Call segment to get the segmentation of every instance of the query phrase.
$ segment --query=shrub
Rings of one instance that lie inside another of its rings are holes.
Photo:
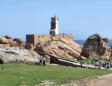
[[[51,37],[51,42],[54,41],[53,37],[52,39]]]

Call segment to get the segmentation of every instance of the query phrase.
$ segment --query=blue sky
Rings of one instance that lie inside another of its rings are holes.
[[[112,39],[112,0],[0,0],[0,36],[9,35],[10,35],[13,37],[19,37],[25,40],[25,35],[28,34],[49,34],[50,24],[50,17],[57,15],[59,19],[59,31],[60,33],[64,33],[73,34],[75,40],[80,40],[85,39],[90,35],[97,33],[101,34],[103,37],[107,37],[110,39]]]

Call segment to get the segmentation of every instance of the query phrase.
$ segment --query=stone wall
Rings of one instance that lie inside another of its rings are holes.
[[[30,43],[33,44],[34,44],[34,35],[32,34],[28,35],[26,35],[26,44]]]
[[[45,43],[47,41],[51,38],[51,35],[46,35],[32,34],[27,34],[26,37],[26,44],[30,44],[28,43],[33,44],[34,47],[37,43]],[[64,38],[69,39],[73,39],[73,36],[71,35],[57,35],[53,37],[55,38],[54,39]]]
[[[71,35],[57,35],[53,38],[57,39],[62,38],[69,39],[73,39],[73,36]]]
[[[26,36],[26,44],[30,43],[34,45],[38,44],[36,43],[46,42],[48,39],[49,41],[50,35],[43,35],[33,34],[29,34],[27,35]]]

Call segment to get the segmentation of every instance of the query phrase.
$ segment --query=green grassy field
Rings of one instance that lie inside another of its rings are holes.
[[[22,85],[26,84],[24,85],[29,85],[34,86],[32,85],[40,83],[45,80],[50,80],[55,81],[58,83],[56,84],[61,84],[66,83],[67,80],[79,80],[84,78],[87,77],[95,76],[100,75],[111,73],[112,73],[112,71],[104,70],[92,69],[88,69],[84,68],[84,69],[69,67],[60,66],[48,65],[45,67],[33,64],[16,63],[9,63],[5,64],[1,64],[0,67],[0,86],[18,86]]]

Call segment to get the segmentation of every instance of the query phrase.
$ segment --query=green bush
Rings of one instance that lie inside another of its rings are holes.
[[[52,41],[48,40],[48,44],[51,44],[51,42]]]
[[[53,37],[52,39],[51,37],[51,42],[54,41]]]
[[[93,64],[95,60],[94,58],[86,58],[88,59],[78,60],[78,61],[84,64]]]

